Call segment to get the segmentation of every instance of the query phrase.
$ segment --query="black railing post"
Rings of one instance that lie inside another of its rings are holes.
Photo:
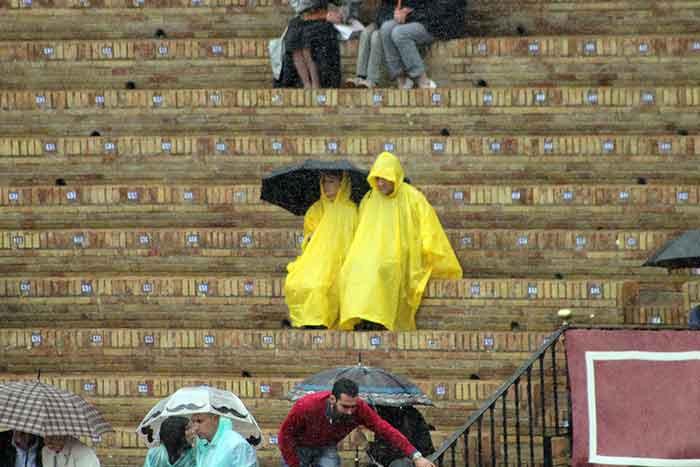
[[[491,459],[491,463],[492,467],[496,467],[496,454],[495,431],[495,420],[494,416],[496,401],[490,407],[490,439]]]
[[[566,328],[560,328],[546,338],[533,355],[526,360],[507,381],[500,385],[496,391],[480,408],[470,415],[465,424],[445,440],[440,448],[430,458],[438,461],[442,467],[446,463],[444,457],[450,449],[453,453],[452,467],[456,467],[455,460],[457,456],[456,447],[460,437],[463,437],[464,449],[464,465],[468,467],[471,461],[469,454],[469,433],[474,424],[479,423],[479,437],[477,444],[478,452],[474,460],[483,463],[483,417],[487,410],[491,412],[492,425],[490,431],[492,435],[491,446],[492,465],[496,464],[496,451],[502,448],[503,465],[507,465],[516,459],[510,460],[511,456],[509,444],[509,422],[512,423],[509,413],[510,406],[507,400],[510,388],[514,386],[516,447],[517,461],[518,465],[522,465],[522,455],[520,417],[520,404],[521,400],[519,383],[527,372],[528,384],[528,414],[531,439],[536,427],[536,416],[532,407],[534,404],[532,392],[532,372],[536,361],[540,361],[540,398],[542,403],[540,409],[540,415],[542,419],[542,436],[547,435],[547,415],[549,408],[546,396],[545,379],[546,352],[552,348],[552,357],[554,376],[553,383],[558,386],[556,378],[556,351],[555,347],[560,336],[565,332]],[[501,403],[503,426],[503,438],[502,443],[497,443],[495,435],[495,411],[500,397]],[[555,419],[558,433],[559,418],[558,411],[558,387],[554,387]],[[534,451],[531,447],[531,456]]]
[[[508,464],[508,438],[507,407],[507,398],[508,390],[501,396],[502,404],[502,409],[503,431],[503,453],[504,465],[507,466]]]
[[[552,360],[552,364],[553,370],[552,369],[553,379],[553,394],[555,422],[555,435],[559,436],[560,432],[559,417],[558,387],[557,380],[557,374],[556,349],[557,341],[555,341],[551,347]]]
[[[464,437],[464,463],[465,467],[469,467],[469,427],[468,427],[465,432]]]
[[[530,442],[529,441],[530,457],[531,464],[533,467],[535,463],[534,452],[534,431],[532,397],[532,366],[527,371],[527,391],[528,413],[529,438]]]
[[[518,466],[522,465],[521,447],[520,442],[521,441],[520,434],[520,406],[519,401],[520,395],[519,386],[520,380],[520,376],[518,376],[513,384],[514,388],[515,402],[515,413],[516,435],[516,448],[517,464]]]
[[[456,467],[456,444],[453,444],[451,447],[451,467]]]
[[[572,404],[570,382],[569,376],[568,361],[568,357],[566,349],[566,343],[564,343],[564,350],[565,360],[567,364],[565,372],[566,372],[566,381],[567,403],[567,422],[568,424],[567,433],[569,444],[569,452],[573,452],[572,417]]]
[[[477,430],[478,437],[477,442],[477,466],[480,467],[483,465],[482,453],[483,449],[482,442],[483,435],[482,431],[482,427],[483,417],[479,417],[478,421]]]
[[[544,397],[545,397],[544,382],[544,353],[540,355],[540,400],[542,404],[540,408],[540,422],[542,425],[541,429],[542,431],[542,457],[544,458],[547,448],[545,445],[545,439],[544,439],[547,434],[547,419],[546,408],[547,402]]]

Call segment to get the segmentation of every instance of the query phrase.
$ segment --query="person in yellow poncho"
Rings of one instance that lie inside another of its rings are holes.
[[[326,172],[321,175],[321,198],[307,210],[304,219],[304,239],[302,245],[302,254],[293,262],[287,266],[288,273],[285,283],[285,299],[289,309],[291,325],[295,327],[324,327],[330,329],[337,327],[339,307],[336,278],[352,240],[358,218],[356,204],[350,199],[351,191],[351,180],[346,172]]]
[[[340,272],[338,280],[340,291],[340,329],[350,330],[364,321],[380,325],[391,331],[407,331],[416,329],[415,316],[429,277],[457,279],[462,277],[462,269],[434,210],[422,193],[412,186],[404,182],[404,172],[398,159],[391,152],[380,153],[367,179],[372,189],[365,196],[360,205],[358,226],[351,246]]]

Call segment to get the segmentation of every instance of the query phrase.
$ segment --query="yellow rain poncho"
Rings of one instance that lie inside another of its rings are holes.
[[[304,240],[302,246],[302,254],[294,261],[287,266],[288,273],[285,283],[285,298],[290,314],[291,323],[295,327],[323,325],[330,329],[336,327],[339,314],[339,305],[336,278],[350,246],[358,220],[356,204],[350,199],[351,191],[350,176],[343,174],[341,185],[333,201],[327,197],[321,183],[321,198],[309,208],[304,218]]]
[[[391,331],[416,330],[415,316],[428,280],[432,277],[457,279],[462,277],[462,270],[435,212],[422,193],[404,181],[404,173],[399,161],[392,153],[384,152],[378,156],[368,177],[372,190],[365,195],[360,206],[359,222],[353,241],[338,279],[340,290],[340,329],[351,330],[361,319],[381,324]],[[377,176],[394,182],[394,190],[388,197],[378,190],[376,182]]]

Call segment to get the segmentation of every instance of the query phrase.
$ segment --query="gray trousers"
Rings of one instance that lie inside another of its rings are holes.
[[[411,78],[416,78],[425,73],[425,66],[417,47],[429,44],[433,41],[433,37],[421,23],[415,23],[399,24],[392,20],[384,23],[380,30],[381,38],[384,50],[385,60],[391,81],[397,79],[403,72]]]
[[[381,78],[384,52],[380,33],[376,24],[371,22],[363,31],[360,36],[358,50],[358,54],[356,76],[365,78],[375,84],[378,84]]]

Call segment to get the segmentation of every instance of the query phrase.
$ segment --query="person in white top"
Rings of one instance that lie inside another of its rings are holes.
[[[70,436],[48,436],[44,438],[45,445],[42,452],[44,467],[100,467],[100,463],[94,451],[77,439]]]

